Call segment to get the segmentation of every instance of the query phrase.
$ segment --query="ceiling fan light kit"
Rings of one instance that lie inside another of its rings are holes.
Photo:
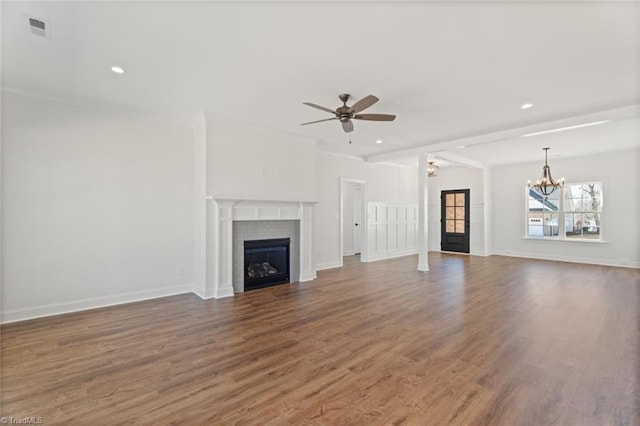
[[[371,94],[355,102],[351,107],[346,104],[350,98],[350,94],[340,94],[339,98],[343,103],[343,105],[334,110],[309,102],[304,102],[305,105],[333,114],[335,117],[308,122],[300,123],[303,125],[313,124],[326,121],[337,120],[341,122],[343,130],[348,134],[354,130],[353,120],[382,121],[393,121],[396,116],[389,114],[359,114],[379,101],[379,99]]]

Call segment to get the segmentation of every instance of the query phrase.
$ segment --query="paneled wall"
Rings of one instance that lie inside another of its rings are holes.
[[[402,256],[417,252],[417,228],[418,206],[414,204],[397,204],[372,202],[368,204],[367,242],[368,252],[368,260],[372,261]]]

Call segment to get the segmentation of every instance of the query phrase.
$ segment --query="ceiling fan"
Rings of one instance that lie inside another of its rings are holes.
[[[335,115],[335,117],[300,124],[305,125],[334,120],[339,120],[342,124],[343,130],[348,133],[354,130],[352,119],[375,121],[393,121],[396,116],[388,114],[359,114],[380,100],[373,95],[369,95],[356,102],[351,106],[347,106],[347,102],[350,98],[350,94],[340,94],[339,98],[343,103],[343,105],[334,110],[308,102],[303,103],[309,106]]]

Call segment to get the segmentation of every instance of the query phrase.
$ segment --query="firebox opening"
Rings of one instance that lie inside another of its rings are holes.
[[[244,291],[290,282],[290,258],[289,254],[290,244],[290,238],[280,238],[276,239],[250,240],[244,241]]]

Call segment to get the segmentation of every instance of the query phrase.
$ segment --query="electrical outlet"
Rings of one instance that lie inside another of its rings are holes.
[[[185,271],[183,266],[181,266],[177,268],[177,274],[180,278],[181,277],[183,276]]]

